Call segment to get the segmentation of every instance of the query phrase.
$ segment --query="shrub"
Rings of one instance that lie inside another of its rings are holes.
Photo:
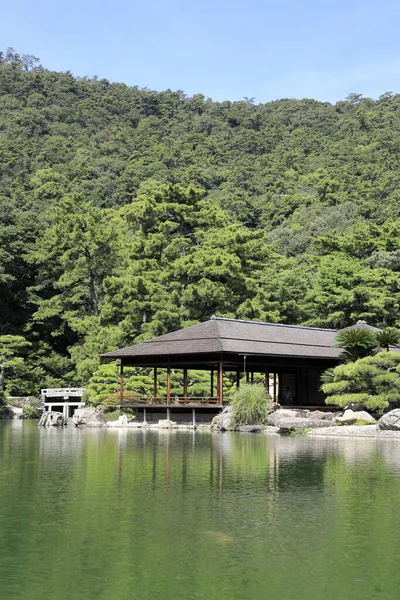
[[[338,366],[334,369],[331,381],[327,377],[321,387],[322,391],[327,395],[326,403],[343,407],[352,403],[362,403],[367,409],[381,412],[389,406],[394,407],[400,403],[400,352],[381,351],[374,356],[370,356]]]
[[[351,329],[340,331],[336,337],[336,342],[335,347],[339,348],[343,348],[343,358],[347,361],[353,361],[370,355],[377,345],[377,340],[375,335],[371,331],[360,329]]]
[[[243,384],[238,390],[233,393],[231,401],[232,411],[232,417],[235,425],[263,424],[266,422],[268,411],[271,406],[271,400],[263,384]]]
[[[38,408],[33,406],[29,406],[27,405],[23,407],[23,415],[24,415],[26,419],[36,419],[40,418],[40,413]]]
[[[102,407],[104,412],[107,413],[111,412],[117,409],[119,406],[120,401],[119,394],[113,394],[104,399],[101,404]]]
[[[119,393],[112,394],[107,397],[103,401],[101,405],[104,411],[105,412],[109,412],[115,410],[119,408],[120,402],[120,397]],[[124,402],[129,403],[129,401],[134,402],[138,400],[138,395],[133,392],[125,392],[124,390],[124,394],[123,398]]]

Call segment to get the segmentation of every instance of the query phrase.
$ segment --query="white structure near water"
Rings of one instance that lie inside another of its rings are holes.
[[[41,390],[41,403],[43,410],[48,412],[53,411],[62,413],[65,418],[72,417],[76,409],[81,408],[85,406],[85,402],[81,401],[86,388],[47,388]]]

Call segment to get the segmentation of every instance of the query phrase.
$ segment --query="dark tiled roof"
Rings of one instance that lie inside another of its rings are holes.
[[[333,347],[338,330],[277,324],[212,317],[209,321],[164,335],[127,348],[121,349],[101,355],[106,358],[139,357],[225,353],[244,354],[254,354],[276,356],[335,359],[339,358],[341,350]]]
[[[368,331],[372,333],[377,333],[382,331],[383,330],[368,324],[364,321],[363,320],[359,320],[356,324],[339,330],[338,332],[354,330],[355,329]]]

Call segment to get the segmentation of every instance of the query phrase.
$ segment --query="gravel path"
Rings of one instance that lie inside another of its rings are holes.
[[[367,425],[365,426],[342,426],[322,428],[315,428],[308,432],[308,435],[313,436],[328,436],[343,437],[347,436],[358,437],[393,438],[397,438],[400,439],[400,431],[382,430],[375,425]]]

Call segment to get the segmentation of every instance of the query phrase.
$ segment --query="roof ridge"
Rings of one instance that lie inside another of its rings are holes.
[[[218,320],[225,321],[240,323],[263,325],[279,327],[292,328],[299,329],[316,330],[321,331],[336,332],[339,330],[332,328],[327,328],[307,326],[295,325],[257,321],[248,320],[231,318],[227,317],[221,317],[212,315],[209,320],[218,321]]]
[[[215,321],[216,331],[217,338],[221,353],[223,351],[223,347],[222,338],[223,340],[221,333],[219,325],[217,321],[219,320],[217,319],[212,319],[212,318],[209,320],[213,320]]]

